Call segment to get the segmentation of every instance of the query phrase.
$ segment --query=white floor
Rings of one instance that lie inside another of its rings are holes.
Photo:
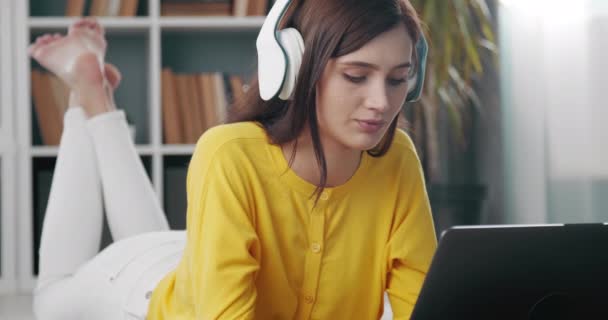
[[[31,310],[32,299],[30,295],[16,296],[6,296],[0,295],[0,320],[34,320],[33,314]]]
[[[32,300],[31,296],[27,295],[20,296],[4,295],[0,295],[0,320],[35,320],[31,310]],[[390,307],[390,304],[385,302],[385,311],[381,319],[382,320],[387,320],[392,319],[392,311]]]

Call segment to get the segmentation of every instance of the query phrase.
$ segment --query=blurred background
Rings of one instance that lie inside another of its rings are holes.
[[[608,116],[608,106],[602,95],[608,91],[608,63],[604,58],[608,45],[608,0],[411,0],[425,22],[430,51],[423,101],[403,107],[408,129],[415,142],[422,161],[438,235],[452,225],[564,223],[603,222],[608,220],[608,128],[604,123]],[[138,151],[173,228],[185,227],[185,176],[195,137],[221,120],[231,102],[247,90],[247,82],[255,68],[255,37],[272,2],[265,0],[0,0],[0,319],[30,319],[30,293],[36,280],[40,230],[56,157],[61,124],[48,128],[48,110],[65,106],[66,90],[26,55],[25,48],[36,36],[49,32],[63,33],[76,16],[97,15],[107,30],[109,44],[108,59],[123,71],[124,82],[116,93],[117,104],[127,112]],[[101,249],[113,241],[105,228]],[[57,106],[43,108],[53,100]]]
[[[452,6],[453,24],[445,23],[446,18],[430,27],[439,29],[430,35],[436,50],[430,60],[435,68],[446,68],[439,60],[445,60],[447,55],[454,55],[456,44],[446,48],[444,33],[453,34],[461,44],[474,37],[474,45],[463,49],[463,54],[453,59],[445,91],[435,88],[440,99],[436,99],[436,134],[430,134],[427,126],[419,136],[436,141],[436,150],[425,141],[416,144],[422,149],[430,195],[438,232],[454,224],[546,223],[601,222],[608,221],[608,150],[606,142],[608,131],[603,123],[608,110],[602,94],[608,89],[606,78],[608,64],[603,57],[608,45],[608,2],[601,0],[570,1],[518,0],[485,1],[491,15],[489,21],[494,37],[484,27],[483,1],[469,1],[470,6],[482,8],[459,12],[466,1],[419,1],[424,5]],[[450,86],[458,86],[459,78],[477,94],[450,94]],[[462,23],[472,19],[471,30],[463,31]],[[472,51],[478,51],[481,68],[474,68],[476,58]],[[425,17],[423,9],[423,19],[427,24],[435,20]]]

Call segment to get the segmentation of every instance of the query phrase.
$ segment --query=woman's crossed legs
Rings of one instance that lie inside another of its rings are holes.
[[[103,29],[95,20],[83,19],[72,25],[67,36],[55,35],[42,36],[30,47],[29,54],[42,65],[57,75],[71,87],[70,106],[64,117],[64,126],[42,232],[38,283],[35,290],[34,309],[39,319],[93,319],[88,310],[103,310],[111,307],[119,297],[103,292],[114,289],[104,276],[114,276],[107,266],[118,266],[162,243],[172,243],[181,238],[181,231],[169,236],[169,226],[131,139],[123,111],[115,110],[112,95],[120,80],[120,75],[114,67],[103,63],[106,46]],[[102,226],[102,193],[109,225],[114,241],[125,240],[114,244],[98,255]],[[107,315],[93,315],[97,318],[115,318],[122,310],[108,310]],[[151,232],[159,232],[157,236],[136,237]]]

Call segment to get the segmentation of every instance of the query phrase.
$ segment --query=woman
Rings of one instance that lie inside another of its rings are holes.
[[[123,113],[116,111],[111,96],[119,78],[114,68],[102,65],[105,46],[102,28],[93,21],[83,20],[72,27],[67,37],[49,36],[36,42],[30,51],[35,59],[66,81],[72,89],[72,109],[68,110],[44,226],[40,257],[40,276],[35,298],[35,311],[41,319],[117,319],[127,317],[157,319],[378,319],[383,311],[383,293],[388,291],[395,319],[409,319],[437,244],[420,164],[412,142],[404,132],[396,128],[399,114],[411,84],[408,80],[416,61],[412,51],[422,32],[415,12],[407,0],[346,1],[332,0],[306,0],[293,3],[281,25],[298,29],[305,47],[291,99],[262,101],[257,83],[233,109],[229,123],[209,130],[201,137],[192,156],[187,179],[187,231],[167,231],[167,225],[128,136]],[[112,234],[117,241],[97,255],[94,250],[99,241],[100,219],[99,180],[102,187]]]

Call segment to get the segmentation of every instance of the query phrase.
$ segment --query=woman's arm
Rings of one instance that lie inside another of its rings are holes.
[[[395,320],[409,319],[413,310],[436,248],[437,244],[431,212],[422,172],[419,161],[415,153],[411,152],[406,155],[407,159],[406,169],[403,186],[406,189],[401,192],[404,198],[399,200],[396,225],[387,246],[387,292],[389,296]]]
[[[188,210],[187,232],[188,238],[185,255],[189,262],[194,305],[197,319],[254,319],[256,298],[255,278],[259,267],[260,253],[259,242],[253,222],[253,216],[247,200],[247,184],[238,165],[239,155],[229,150],[228,143],[219,144],[217,130],[212,129],[203,136],[199,142],[192,158],[187,178]]]

